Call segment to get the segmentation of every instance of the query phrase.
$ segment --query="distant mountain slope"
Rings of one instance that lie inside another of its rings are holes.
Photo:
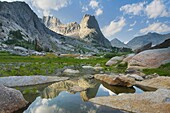
[[[62,22],[58,19],[54,17],[44,16],[43,19],[44,24],[50,29],[57,33],[59,33],[63,35],[68,36],[75,38],[81,39],[89,43],[91,43],[95,45],[101,46],[108,47],[110,48],[111,46],[110,42],[105,38],[100,29],[97,21],[94,16],[88,15],[86,14],[81,21],[81,22],[79,25],[77,22],[73,22],[66,24],[60,23]]]
[[[110,41],[112,46],[112,47],[125,48],[130,48],[128,46],[116,38],[114,38],[114,39]]]
[[[150,48],[151,49],[157,49],[170,47],[170,38],[166,40],[162,43]]]
[[[156,45],[161,43],[167,39],[169,39],[170,37],[170,33],[168,34],[164,34],[164,35],[156,33],[148,33],[148,34],[141,36],[136,37],[132,39],[132,40],[127,43],[127,45],[133,49],[136,49],[142,46],[147,44],[148,43],[152,42],[152,45]]]
[[[8,46],[5,48],[10,48],[16,46],[20,46],[31,49],[37,49],[40,51],[53,51],[63,53],[98,53],[101,51],[111,51],[111,49],[107,46],[102,45],[101,46],[99,42],[97,47],[95,44],[89,43],[85,41],[78,39],[73,38],[66,36],[61,35],[54,32],[47,28],[38,17],[25,2],[1,2],[0,0],[0,44],[5,44]],[[59,20],[55,20],[54,17],[52,23],[58,24],[62,24]],[[52,26],[50,23],[52,22],[50,21],[46,24]]]

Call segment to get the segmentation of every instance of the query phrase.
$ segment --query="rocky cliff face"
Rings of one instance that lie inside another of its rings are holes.
[[[99,45],[97,46],[100,46],[100,48],[93,45],[93,44],[85,42],[84,40],[78,40],[75,38],[68,37],[67,35],[64,36],[52,31],[45,26],[49,26],[51,29],[56,27],[54,26],[60,26],[63,28],[58,30],[64,34],[74,34],[74,31],[79,31],[80,25],[76,23],[71,23],[66,25],[62,24],[60,20],[57,19],[52,17],[44,18],[44,20],[39,19],[37,16],[25,2],[9,2],[11,3],[5,2],[0,2],[0,45],[2,44],[6,44],[7,46],[5,49],[11,46],[20,46],[31,49],[35,49],[35,48],[41,51],[43,50],[46,51],[50,51],[49,50],[62,53],[97,53],[104,50],[104,51],[108,51],[111,50],[106,47],[102,47]],[[45,25],[42,23],[43,21]],[[75,33],[79,34],[79,32]]]
[[[136,37],[134,38],[130,41],[129,41],[127,45],[133,49],[136,49],[145,45],[151,42],[153,44],[151,45],[156,45],[161,43],[167,39],[170,39],[170,33],[168,34],[163,35],[156,33],[148,33],[148,34],[141,36]]]
[[[44,17],[43,20],[44,23],[47,27],[55,32],[59,33],[63,35],[72,37],[81,39],[89,43],[95,44],[95,45],[107,47],[111,47],[111,45],[109,41],[105,38],[100,29],[97,21],[94,16],[89,15],[85,15],[81,21],[81,22],[79,25],[77,22],[73,22],[68,24],[62,24],[60,21],[60,24],[55,24],[57,23],[53,22],[53,19],[55,20],[57,19],[54,19],[56,17]],[[50,24],[47,24],[47,22],[50,22]]]
[[[116,38],[110,41],[112,46],[112,47],[125,48],[130,48],[128,46]]]
[[[47,28],[42,24],[37,16],[30,8],[26,3],[22,2],[10,2],[12,3],[4,2],[0,2],[0,20],[2,24],[2,29],[3,33],[0,34],[1,38],[1,41],[6,41],[11,38],[11,39],[13,38],[8,36],[13,32],[18,31],[22,34],[22,39],[19,40],[23,40],[26,42],[34,42],[36,39],[38,44],[43,49],[48,48],[52,49],[50,42],[50,37],[55,34]],[[58,35],[56,33],[54,37],[58,37]],[[16,38],[18,38],[17,36]]]
[[[100,29],[97,21],[94,16],[89,15],[85,15],[81,21],[80,26],[80,30],[79,34],[80,38],[88,42],[96,43],[102,45],[106,47],[111,47],[111,45],[109,41],[105,38]]]

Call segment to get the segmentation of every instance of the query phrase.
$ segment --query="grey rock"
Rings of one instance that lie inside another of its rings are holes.
[[[133,78],[138,81],[140,81],[144,80],[143,77],[140,76],[136,74],[128,74],[127,77],[129,77]]]
[[[114,108],[115,109],[120,109],[131,112],[140,113],[169,113],[170,109],[170,103],[168,102],[167,101],[168,98],[170,98],[170,90],[166,89],[158,89],[157,91],[153,92],[145,92],[141,94],[123,94],[116,96],[103,97],[99,97],[91,99],[90,100],[90,101],[100,105],[103,105]]]
[[[143,88],[146,87],[150,88],[155,89],[163,88],[170,89],[170,77],[159,76],[159,77],[154,78],[146,80],[140,82],[136,82],[136,85]]]
[[[0,93],[1,91],[0,98],[0,113],[11,113],[18,110],[19,109],[20,109],[26,106],[28,103],[24,98],[21,92],[15,89],[4,87],[6,86],[0,85]]]
[[[160,65],[165,64],[170,62],[170,48],[166,48],[162,49],[159,49],[147,50],[139,53],[132,58],[128,63],[128,68],[137,69],[152,68],[158,68]]]
[[[61,81],[69,79],[68,77],[63,77],[47,76],[10,76],[8,77],[0,77],[0,84],[2,84],[6,86],[12,87],[19,86],[23,86],[34,85],[48,83]]]
[[[124,58],[124,56],[116,56],[112,58],[107,62],[106,63],[105,65],[107,66],[111,66],[118,63],[118,62],[123,60]]]

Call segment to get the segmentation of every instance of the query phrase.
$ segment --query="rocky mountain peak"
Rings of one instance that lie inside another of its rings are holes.
[[[43,23],[47,26],[54,26],[54,27],[62,24],[62,23],[58,18],[51,16],[43,16]]]
[[[95,29],[99,30],[100,29],[97,21],[95,17],[96,16],[92,16],[88,14],[87,14],[85,15],[84,15],[83,19],[82,19],[80,24],[81,28],[86,28]]]

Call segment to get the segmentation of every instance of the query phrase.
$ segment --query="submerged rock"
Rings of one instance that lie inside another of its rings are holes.
[[[135,80],[134,79],[123,76],[112,76],[104,74],[98,74],[94,75],[94,78],[98,80],[100,80],[110,85],[118,86],[131,87],[135,84]]]
[[[11,113],[18,110],[19,109],[20,109],[26,106],[27,105],[27,101],[26,101],[20,91],[16,90],[17,89],[8,88],[2,85],[0,85],[0,94],[1,92],[0,97],[0,113]]]
[[[170,90],[166,89],[158,89],[157,91],[153,92],[145,92],[141,94],[123,94],[116,96],[102,97],[98,97],[91,99],[89,100],[97,104],[103,105],[114,108],[115,109],[121,109],[127,111],[141,113],[169,113],[170,109],[170,102],[168,101],[170,98]]]
[[[4,77],[0,77],[0,84],[2,84],[6,86],[12,87],[19,86],[23,86],[34,85],[47,83],[61,81],[69,79],[68,77],[62,77],[46,76],[42,76],[38,75],[40,76],[14,76]]]

